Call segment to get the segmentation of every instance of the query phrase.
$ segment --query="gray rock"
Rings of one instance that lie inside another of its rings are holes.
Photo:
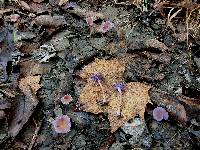
[[[67,49],[70,45],[68,38],[69,34],[70,36],[70,31],[66,30],[66,31],[59,33],[48,42],[44,44],[50,45],[48,44],[52,44],[54,46],[54,50],[52,51],[63,51]]]
[[[144,122],[143,123],[142,119],[138,118],[135,118],[133,119],[129,122],[125,123],[123,127],[122,128],[123,131],[127,134],[129,134],[133,136],[140,136],[144,130],[145,129]]]
[[[14,41],[16,42],[22,40],[30,40],[36,37],[37,36],[33,33],[29,32],[17,32],[17,34],[15,34],[15,38]]]
[[[75,136],[73,141],[72,144],[72,150],[75,150],[80,149],[86,147],[86,143],[87,145],[86,141],[86,137],[85,136],[81,134],[82,135]]]
[[[94,123],[95,119],[92,115],[90,115],[86,112],[68,112],[67,114],[72,120],[74,122],[79,126],[82,127],[80,126],[84,127],[82,126],[87,126],[93,123]]]
[[[101,37],[103,38],[93,38],[90,40],[91,44],[91,46],[99,50],[101,50],[105,48],[107,43],[107,42],[105,37]]]
[[[118,8],[117,8],[110,6],[106,6],[106,7],[102,9],[102,13],[106,16],[112,21],[116,19],[119,13],[119,12]]]
[[[109,150],[123,150],[124,149],[123,146],[125,144],[117,142],[115,143],[113,143],[111,147],[110,146]]]
[[[124,124],[124,125],[122,128],[122,129],[126,134],[131,135],[131,138],[129,140],[129,144],[131,144],[133,146],[138,144],[149,148],[151,146],[151,142],[152,140],[148,132],[148,130],[145,122],[140,118],[135,118]]]

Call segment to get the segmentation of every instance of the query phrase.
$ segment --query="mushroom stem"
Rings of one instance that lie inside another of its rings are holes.
[[[120,106],[118,111],[119,113],[119,117],[123,116],[122,115],[121,111],[122,103],[122,92],[119,92],[119,102]]]
[[[103,87],[99,79],[98,82],[98,83],[102,91],[103,98],[103,102],[105,102],[106,101],[105,92]]]

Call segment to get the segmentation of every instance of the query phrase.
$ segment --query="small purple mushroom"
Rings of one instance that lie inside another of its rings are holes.
[[[68,105],[73,99],[71,95],[70,94],[66,94],[68,95],[63,95],[65,96],[61,97],[61,102],[66,105]]]
[[[101,105],[107,104],[109,102],[106,100],[105,93],[103,86],[101,82],[103,80],[103,76],[99,73],[97,73],[91,76],[91,78],[92,80],[98,83],[102,91],[103,98],[104,99],[99,102],[102,103]]]
[[[123,93],[121,92],[124,91],[125,87],[125,86],[126,85],[121,82],[120,82],[116,84],[115,83],[114,87],[119,93]]]
[[[92,16],[88,16],[90,17],[86,17],[86,21],[87,23],[91,28],[94,24],[94,17]]]
[[[99,32],[104,33],[105,33],[109,31],[114,27],[114,23],[113,23],[110,21],[104,21],[106,22],[103,21],[98,30]]]
[[[162,121],[163,119],[166,120],[167,120],[169,116],[167,111],[163,108],[162,107],[158,107],[154,109],[153,112],[153,118],[158,121]]]
[[[125,84],[121,82],[114,84],[115,91],[116,89],[118,93],[119,91],[119,97],[120,95],[119,102],[122,106],[122,92],[123,92],[125,88]],[[117,112],[117,116],[119,117],[122,117],[121,106]]]
[[[103,80],[103,76],[101,74],[97,73],[93,75],[92,75],[91,79],[96,82],[101,82],[99,81]]]
[[[62,115],[57,117],[56,116],[55,120],[52,121],[52,126],[53,124],[54,130],[58,133],[68,133],[70,131],[71,125],[70,118],[66,115]]]

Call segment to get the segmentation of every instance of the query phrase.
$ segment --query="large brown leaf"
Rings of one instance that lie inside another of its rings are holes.
[[[138,82],[134,82],[126,84],[125,90],[123,92],[121,98],[119,93],[114,89],[113,84],[120,82],[124,82],[123,79],[123,73],[125,69],[125,65],[120,61],[116,59],[112,60],[101,60],[97,59],[92,63],[87,66],[82,70],[81,75],[84,79],[87,79],[87,83],[81,92],[79,99],[80,103],[84,105],[85,111],[94,113],[96,114],[104,112],[104,113],[108,113],[108,117],[110,122],[111,132],[114,132],[125,123],[132,118],[138,114],[140,116],[144,119],[144,114],[146,105],[150,100],[148,93],[150,86]],[[103,74],[104,79],[100,82],[102,82],[102,89],[100,85],[90,79],[91,76],[97,73]],[[103,105],[99,102],[105,98],[108,103],[107,105]],[[121,112],[122,116],[118,117],[119,109]]]

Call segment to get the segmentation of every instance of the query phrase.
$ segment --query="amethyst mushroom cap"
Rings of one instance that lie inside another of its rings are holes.
[[[122,93],[123,90],[124,92],[125,87],[125,86],[126,85],[121,82],[114,84],[114,88],[120,93]]]
[[[162,107],[158,107],[154,109],[153,112],[153,118],[158,121],[162,121],[163,119],[166,120],[169,118],[168,112],[163,108]]]
[[[97,73],[93,75],[92,74],[91,78],[93,81],[98,82],[102,80],[103,80],[103,76],[101,74]]]

